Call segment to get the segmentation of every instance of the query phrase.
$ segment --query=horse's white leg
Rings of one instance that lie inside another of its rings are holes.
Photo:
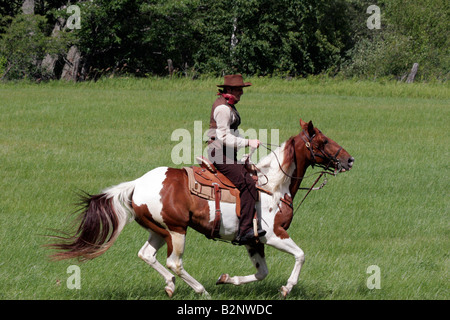
[[[191,287],[193,288],[195,292],[202,294],[208,298],[209,298],[209,294],[201,284],[184,270],[182,260],[182,256],[184,252],[185,244],[185,234],[182,234],[174,232],[170,232],[171,239],[173,248],[171,253],[167,259],[167,267],[171,270],[182,279]]]
[[[260,243],[258,245],[252,246],[246,246],[248,253],[253,264],[257,270],[255,274],[247,276],[237,276],[231,277],[227,274],[222,274],[217,281],[216,284],[228,284],[239,285],[251,282],[263,280],[268,274],[268,270],[266,262],[264,256],[264,244]]]
[[[302,266],[305,260],[304,252],[301,250],[291,238],[282,239],[276,236],[273,236],[267,239],[267,244],[282,251],[289,253],[293,255],[295,259],[295,263],[294,268],[288,280],[286,285],[281,287],[280,291],[283,298],[285,298],[292,290],[293,286],[297,284],[301,269]]]
[[[156,258],[156,254],[159,248],[161,248],[165,242],[163,238],[154,232],[150,231],[150,235],[149,239],[139,251],[138,256],[152,267],[159,273],[163,276],[167,285],[165,288],[165,290],[169,297],[172,297],[173,293],[175,289],[175,278],[172,273],[163,266]]]

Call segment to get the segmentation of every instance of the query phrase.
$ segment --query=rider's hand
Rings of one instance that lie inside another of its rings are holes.
[[[257,149],[259,147],[260,143],[261,142],[257,139],[249,139],[249,144],[248,142],[249,147],[254,148],[252,149]]]

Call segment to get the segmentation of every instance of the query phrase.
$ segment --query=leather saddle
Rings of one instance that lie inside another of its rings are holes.
[[[240,217],[240,192],[230,180],[216,169],[213,163],[211,163],[206,157],[197,157],[196,159],[200,166],[183,167],[188,176],[189,188],[191,193],[207,200],[215,201],[215,213],[216,213],[212,231],[209,238],[213,239],[219,235],[219,230],[220,226],[219,222],[221,218],[220,202],[235,203],[236,205],[236,213],[237,217]],[[256,184],[257,178],[257,174],[255,169],[247,165],[246,167],[252,175],[252,176]],[[261,191],[270,194],[272,193],[257,186],[258,192],[258,198],[259,200]]]
[[[188,175],[190,192],[198,196],[207,200],[214,200],[218,199],[219,202],[236,203],[236,213],[239,218],[240,216],[240,192],[230,180],[216,169],[212,163],[207,159],[203,157],[197,157],[196,159],[200,166],[183,167]]]

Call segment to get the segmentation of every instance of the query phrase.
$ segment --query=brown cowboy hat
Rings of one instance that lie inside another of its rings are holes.
[[[241,74],[237,74],[235,75],[225,75],[224,78],[224,84],[221,85],[217,85],[217,87],[247,87],[253,85],[249,82],[244,83],[243,81],[243,78]]]

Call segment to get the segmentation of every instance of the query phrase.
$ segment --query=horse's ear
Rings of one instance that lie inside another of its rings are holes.
[[[300,125],[303,130],[307,130],[307,126],[308,124],[304,121],[301,119],[300,120]]]
[[[312,138],[315,134],[314,126],[312,122],[313,121],[309,121],[309,123],[307,125],[307,131],[310,137]]]
[[[313,121],[309,121],[309,123],[307,123],[301,119],[300,120],[300,125],[302,129],[303,130],[308,133],[309,136],[311,137],[315,135],[315,131],[314,126],[312,122]]]

